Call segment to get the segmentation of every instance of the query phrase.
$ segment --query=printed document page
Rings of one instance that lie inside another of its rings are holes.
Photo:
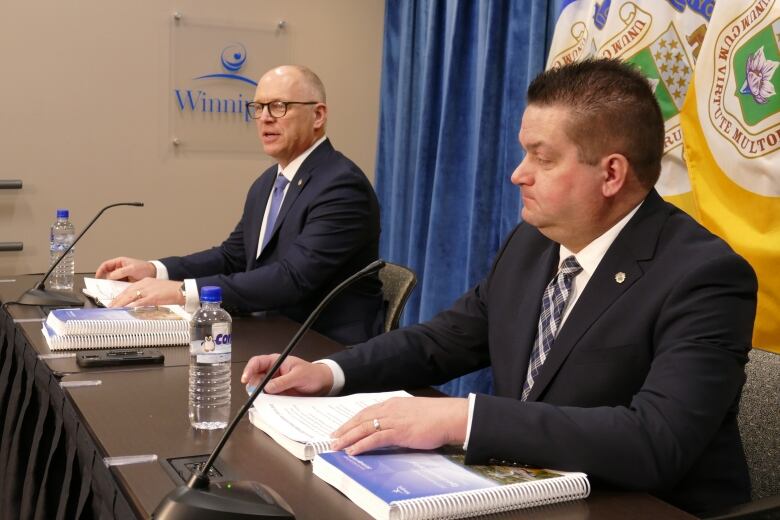
[[[254,407],[264,422],[288,438],[304,443],[308,442],[329,440],[332,432],[365,407],[378,403],[393,397],[412,397],[409,393],[402,391],[358,394],[335,397],[299,397],[262,394],[255,400]]]

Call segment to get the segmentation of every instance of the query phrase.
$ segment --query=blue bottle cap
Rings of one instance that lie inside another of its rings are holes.
[[[56,212],[56,217],[59,218],[69,218],[69,210],[67,209],[57,209]]]
[[[200,289],[200,300],[206,302],[222,302],[221,289],[219,286],[205,286]]]

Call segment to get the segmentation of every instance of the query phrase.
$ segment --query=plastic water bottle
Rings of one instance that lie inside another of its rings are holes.
[[[201,308],[193,315],[190,325],[189,417],[191,425],[197,429],[217,429],[226,427],[230,414],[231,380],[231,317],[221,306],[221,288],[216,286],[203,286],[200,293]]]
[[[62,254],[73,242],[75,235],[75,230],[73,225],[69,219],[69,213],[68,209],[57,209],[56,214],[56,220],[50,229],[50,267],[60,258]],[[46,283],[50,289],[61,290],[72,290],[74,285],[75,259],[75,248],[69,251],[67,255],[52,273]]]

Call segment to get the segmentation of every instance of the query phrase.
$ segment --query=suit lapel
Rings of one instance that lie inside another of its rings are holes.
[[[515,353],[510,370],[511,374],[522,374],[516,378],[512,378],[514,385],[513,393],[518,400],[521,395],[527,369],[537,330],[543,292],[557,269],[559,248],[558,243],[550,242],[548,247],[542,252],[537,261],[533,262],[533,266],[525,279],[529,281],[527,288],[511,292],[522,295],[522,299],[518,303],[514,313],[514,319],[511,326],[515,332],[512,341]],[[534,318],[529,320],[529,316]]]
[[[659,233],[667,215],[662,209],[664,204],[655,191],[652,191],[638,211],[621,232],[607,251],[567,319],[553,345],[528,397],[529,401],[537,400],[558,371],[579,340],[600,317],[609,313],[609,308],[644,274],[640,262],[652,258]]]

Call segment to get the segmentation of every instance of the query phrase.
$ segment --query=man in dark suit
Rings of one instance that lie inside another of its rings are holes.
[[[197,304],[199,286],[214,285],[221,286],[225,307],[234,312],[277,310],[297,321],[303,321],[323,296],[344,279],[378,258],[379,208],[373,188],[359,167],[333,148],[325,133],[327,110],[324,87],[318,77],[306,67],[282,66],[267,72],[259,81],[254,101],[246,106],[257,123],[258,135],[267,154],[278,161],[255,181],[248,193],[241,219],[224,243],[211,249],[181,257],[170,257],[150,262],[124,257],[107,260],[99,266],[95,276],[135,282],[114,300],[113,306],[186,303],[191,308]],[[313,327],[341,343],[351,344],[367,340],[383,330],[383,313],[380,280],[375,276],[364,278],[347,289],[328,306]]]
[[[399,398],[364,410],[334,432],[333,448],[357,453],[387,445],[432,448],[446,444],[464,444],[467,463],[517,462],[588,473],[596,481],[651,492],[693,513],[749,499],[749,482],[736,419],[755,313],[757,282],[751,267],[724,243],[679,210],[663,201],[652,187],[659,176],[664,137],[662,116],[648,82],[630,66],[611,60],[590,60],[545,72],[532,82],[518,138],[527,155],[511,177],[523,194],[523,221],[507,238],[487,277],[432,321],[382,335],[358,347],[313,364],[289,358],[266,392],[316,394],[410,388],[439,383],[482,367],[492,366],[496,395],[472,395],[467,399]],[[242,380],[254,386],[275,357],[259,356],[249,361]]]

